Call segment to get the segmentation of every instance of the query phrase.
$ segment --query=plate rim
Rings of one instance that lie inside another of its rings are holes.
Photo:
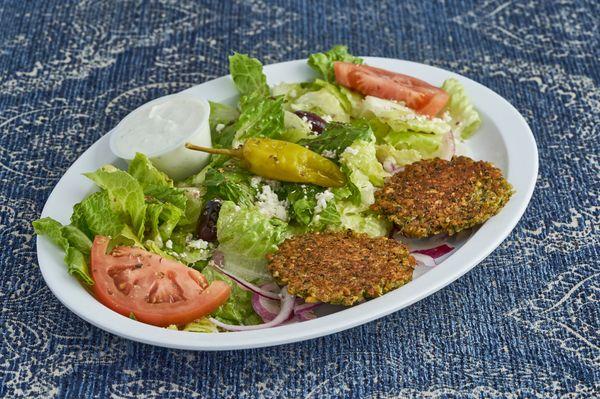
[[[208,335],[181,331],[174,331],[137,322],[120,315],[103,306],[66,272],[59,249],[54,247],[44,238],[36,237],[36,249],[39,266],[46,284],[57,299],[72,312],[85,321],[107,332],[135,341],[158,346],[179,349],[208,351],[217,350],[234,350],[273,346],[302,341],[343,331],[385,316],[411,305],[447,286],[475,267],[501,244],[521,219],[529,204],[535,188],[539,166],[539,155],[534,135],[525,119],[513,105],[490,88],[459,74],[438,67],[400,59],[380,57],[363,57],[370,65],[380,66],[392,64],[404,64],[413,68],[422,68],[431,72],[442,73],[447,77],[455,77],[469,86],[485,92],[507,112],[514,117],[513,122],[520,126],[523,141],[519,145],[526,143],[526,151],[531,155],[525,160],[531,164],[525,171],[528,175],[524,192],[518,192],[521,201],[511,206],[516,207],[513,213],[495,221],[503,221],[501,232],[495,231],[496,237],[486,242],[463,266],[448,270],[463,250],[459,250],[437,267],[413,282],[383,296],[333,314],[301,323],[303,329],[298,329],[298,324],[286,325],[264,330]],[[45,203],[40,217],[48,217],[52,200],[74,169],[103,144],[107,145],[111,135],[109,131],[87,148],[65,172],[52,190]],[[58,273],[72,279],[91,300],[88,308],[70,299],[57,283],[62,279],[56,277]],[[235,94],[230,75],[226,75],[191,87],[182,91],[199,90],[228,81],[231,88],[230,93]],[[263,68],[269,80],[269,69],[303,66],[307,69],[306,58],[267,65]],[[481,227],[468,242],[489,231],[491,219]],[[55,266],[57,255],[62,270],[51,270]],[[404,296],[400,302],[392,303],[395,298]],[[94,312],[98,312],[103,316],[100,320]],[[55,256],[49,256],[48,251],[53,251]],[[401,290],[406,295],[397,295]],[[514,196],[509,203],[515,201]],[[505,140],[508,155],[508,145]]]

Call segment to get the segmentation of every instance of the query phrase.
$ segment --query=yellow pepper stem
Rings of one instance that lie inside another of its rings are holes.
[[[200,146],[190,143],[185,143],[185,147],[192,150],[206,152],[206,153],[224,155],[232,156],[238,158],[243,159],[242,151],[234,149],[223,149]]]

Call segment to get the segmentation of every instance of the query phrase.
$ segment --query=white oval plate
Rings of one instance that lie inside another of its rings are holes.
[[[434,293],[469,271],[493,251],[508,235],[523,215],[534,189],[538,167],[537,147],[532,133],[523,117],[513,106],[493,91],[463,76],[434,67],[417,63],[393,59],[364,57],[367,64],[414,76],[439,86],[446,78],[455,77],[464,85],[469,96],[482,115],[483,125],[468,142],[472,158],[488,160],[501,168],[517,192],[501,212],[483,225],[456,251],[439,265],[410,283],[383,296],[344,310],[298,324],[286,325],[270,329],[242,332],[211,334],[204,334],[169,330],[140,323],[120,315],[105,307],[84,289],[67,271],[62,252],[45,238],[37,238],[38,260],[44,279],[54,294],[66,307],[88,322],[111,333],[137,341],[167,347],[195,350],[228,350],[270,346],[300,341],[341,331],[384,316],[410,305]],[[88,149],[67,171],[53,190],[42,212],[42,217],[49,216],[68,224],[73,206],[95,190],[94,186],[82,173],[95,170],[104,164],[118,162],[109,149],[109,135],[105,135]],[[264,70],[271,85],[281,82],[299,82],[313,79],[314,75],[303,59],[266,66]],[[213,101],[232,103],[238,94],[228,75],[188,89],[192,93]]]

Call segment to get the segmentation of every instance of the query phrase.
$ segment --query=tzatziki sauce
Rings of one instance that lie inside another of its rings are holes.
[[[173,95],[141,107],[133,112],[119,124],[114,143],[116,149],[122,157],[132,159],[137,151],[150,157],[173,147],[192,134],[200,125],[204,117],[204,109],[199,100],[191,97],[179,95]]]
[[[110,143],[111,151],[118,157],[128,161],[132,160],[137,153],[145,154],[157,168],[168,174],[172,178],[178,180],[183,179],[199,171],[207,163],[208,155],[184,148],[186,142],[202,146],[211,147],[211,140],[209,124],[210,105],[206,100],[190,93],[183,92],[159,98],[141,106],[125,117],[115,128],[111,134]]]

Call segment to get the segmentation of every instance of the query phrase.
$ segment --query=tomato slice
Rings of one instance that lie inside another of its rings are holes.
[[[402,101],[409,107],[422,114],[433,117],[437,115],[446,106],[450,96],[443,90],[417,78],[366,65],[361,65],[345,62],[334,62],[334,69],[336,81],[340,84],[363,94],[391,100]]]
[[[158,326],[167,326],[173,324],[185,324],[211,313],[228,300],[231,290],[224,281],[214,281],[209,285],[205,277],[199,272],[180,263],[136,247],[116,247],[110,254],[106,254],[110,239],[104,236],[95,236],[91,252],[91,272],[94,280],[93,291],[97,299],[107,307],[125,316],[135,316],[135,320]]]

